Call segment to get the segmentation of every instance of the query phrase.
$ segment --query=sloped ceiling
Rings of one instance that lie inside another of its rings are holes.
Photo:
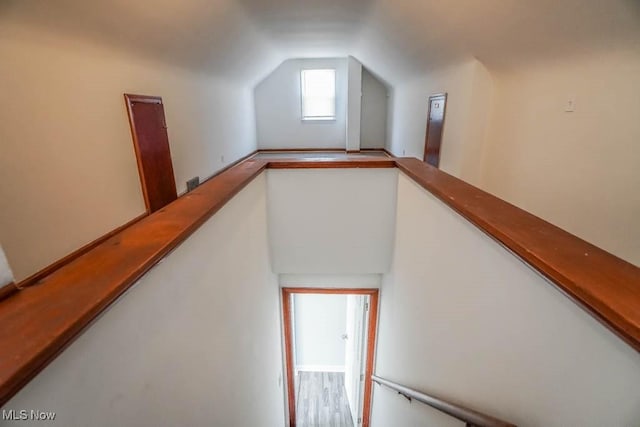
[[[13,21],[104,43],[186,67],[253,85],[285,59],[292,57],[324,57],[353,55],[391,85],[419,75],[427,70],[462,57],[476,57],[489,67],[506,67],[543,57],[585,53],[595,49],[609,49],[630,46],[640,49],[640,0],[299,0],[0,0],[0,22]]]
[[[612,48],[630,44],[640,49],[640,0],[460,0],[450,1],[428,0],[379,0],[376,4],[362,34],[358,51],[364,63],[371,62],[383,76],[398,76],[406,78],[421,74],[426,70],[462,57],[475,57],[490,68],[509,67],[543,58],[585,53],[601,48]]]

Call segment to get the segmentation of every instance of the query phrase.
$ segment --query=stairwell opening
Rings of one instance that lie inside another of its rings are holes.
[[[373,371],[378,305],[378,289],[294,288],[282,288],[282,301],[289,426],[294,427],[332,425],[347,427],[369,426],[372,391],[371,375]]]

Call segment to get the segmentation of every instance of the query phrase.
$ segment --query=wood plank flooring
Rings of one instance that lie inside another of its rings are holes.
[[[344,385],[344,373],[332,372],[308,372],[300,371],[296,379],[296,426],[301,427],[354,427]]]

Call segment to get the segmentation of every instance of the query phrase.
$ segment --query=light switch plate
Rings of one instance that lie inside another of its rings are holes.
[[[574,112],[575,110],[575,97],[569,97],[565,105],[565,112]]]

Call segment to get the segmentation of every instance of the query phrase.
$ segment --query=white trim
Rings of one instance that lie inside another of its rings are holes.
[[[337,115],[337,72],[336,68],[326,67],[328,68],[307,68],[305,67],[300,69],[299,76],[300,74],[300,96],[301,120],[303,123],[322,122],[335,122]],[[329,71],[333,72],[334,93],[333,94],[333,115],[327,116],[315,116],[305,115],[304,100],[306,96],[305,85],[305,71]]]
[[[291,332],[291,344],[292,360],[293,366],[297,366],[298,355],[297,354],[296,331],[295,303],[296,297],[295,299],[295,294],[289,294],[290,302],[290,310]]]
[[[297,365],[295,368],[296,374],[300,371],[321,372],[345,372],[345,365]]]

